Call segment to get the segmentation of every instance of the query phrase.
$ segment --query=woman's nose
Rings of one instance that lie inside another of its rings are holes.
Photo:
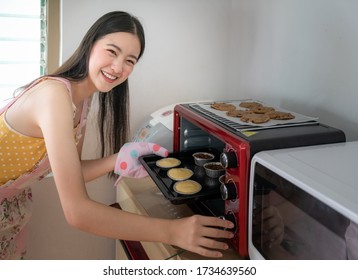
[[[122,72],[123,68],[123,62],[121,60],[117,60],[112,63],[112,67],[111,67],[113,71],[117,74],[120,74]]]

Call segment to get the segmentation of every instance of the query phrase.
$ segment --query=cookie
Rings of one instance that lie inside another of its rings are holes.
[[[246,110],[240,110],[234,109],[236,110],[233,110],[226,112],[226,116],[227,115],[231,117],[241,117],[247,114],[253,113],[252,111]]]
[[[270,118],[268,115],[264,114],[248,114],[243,116],[239,119],[243,122],[247,122],[245,123],[251,122],[257,124],[269,122]]]
[[[288,112],[274,111],[270,111],[272,112],[267,112],[266,115],[267,115],[271,118],[269,119],[282,120],[287,120],[294,119],[295,117],[295,116]]]
[[[260,107],[263,105],[257,102],[242,102],[238,105],[241,107],[251,109],[255,108]]]
[[[211,104],[211,108],[222,111],[228,111],[235,110],[236,108],[236,106],[232,104],[221,102],[213,102],[215,103]]]
[[[252,111],[257,114],[263,114],[273,111],[274,111],[276,110],[272,107],[262,106],[257,106],[259,107],[252,108]]]

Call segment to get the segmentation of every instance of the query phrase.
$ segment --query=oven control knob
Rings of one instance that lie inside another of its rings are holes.
[[[229,230],[233,231],[235,234],[237,230],[237,224],[235,216],[232,212],[229,212],[227,213],[223,216],[220,217],[221,219],[230,221],[231,222],[234,224],[234,228],[233,228]]]
[[[236,187],[235,183],[231,182],[229,182],[221,184],[220,189],[221,196],[223,200],[233,200],[237,198],[237,194]]]
[[[238,166],[238,162],[237,160],[236,153],[233,151],[227,151],[229,152],[225,152],[221,153],[220,158],[221,165],[226,169],[229,168],[234,168]]]

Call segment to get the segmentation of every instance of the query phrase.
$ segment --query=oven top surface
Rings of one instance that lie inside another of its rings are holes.
[[[344,132],[338,129],[319,123],[318,118],[306,116],[293,112],[274,107],[276,111],[289,113],[293,115],[295,119],[285,120],[271,120],[264,124],[243,123],[239,118],[231,117],[226,115],[226,111],[222,111],[211,108],[212,102],[204,102],[202,103],[190,103],[177,105],[175,109],[182,117],[187,118],[189,122],[193,122],[198,126],[205,129],[211,134],[220,131],[231,132],[229,138],[235,139],[240,139],[250,144],[250,152],[253,154],[259,151],[293,147],[345,142],[345,136]],[[240,111],[240,102],[260,102],[251,100],[238,100],[234,101],[222,101],[225,103],[234,105]],[[262,103],[261,103],[265,108],[270,106]],[[221,140],[222,134],[216,136]]]
[[[295,148],[272,151],[264,151],[256,155],[259,160],[263,159],[266,165],[283,177],[289,176],[293,183],[299,185],[308,192],[314,194],[329,205],[335,205],[335,209],[351,218],[354,222],[358,223],[358,205],[357,203],[358,191],[356,175],[356,163],[358,156],[358,141],[353,142],[339,143],[334,144]]]

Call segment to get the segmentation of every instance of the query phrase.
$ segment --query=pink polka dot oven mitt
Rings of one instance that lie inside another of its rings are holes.
[[[141,142],[130,142],[123,145],[119,152],[116,160],[114,172],[119,176],[115,184],[116,184],[120,181],[122,177],[135,178],[142,178],[148,176],[148,174],[144,167],[141,164],[138,159],[141,156],[152,154],[155,154],[162,157],[168,157],[168,150],[155,143]]]

